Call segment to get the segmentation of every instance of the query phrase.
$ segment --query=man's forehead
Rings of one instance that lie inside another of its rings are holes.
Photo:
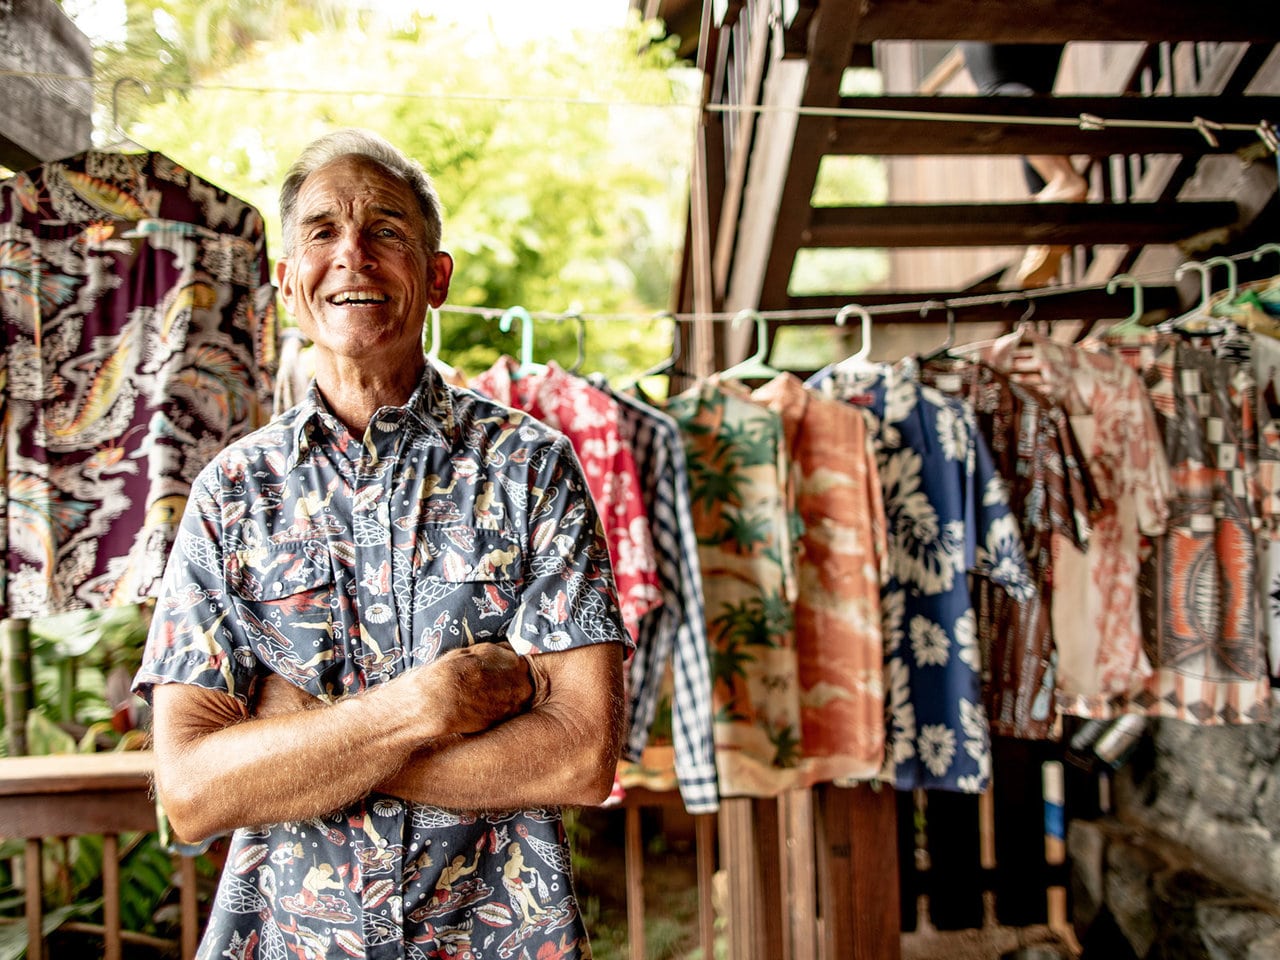
[[[417,197],[405,181],[374,161],[356,157],[340,157],[312,172],[302,183],[298,196],[298,207],[304,216],[325,212],[333,213],[358,207],[365,207],[389,215],[412,216],[420,213]]]

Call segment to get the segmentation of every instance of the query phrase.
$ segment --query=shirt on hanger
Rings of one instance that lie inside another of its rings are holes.
[[[984,663],[984,695],[993,734],[1042,740],[1051,736],[1056,722],[1056,653],[1050,615],[1053,582],[1052,543],[1055,532],[1081,550],[1087,543],[1091,513],[1100,505],[1068,417],[1060,405],[981,361],[929,360],[918,371],[923,382],[960,397],[974,409],[978,428],[989,445],[996,468],[1009,484],[1011,509],[1019,522],[1035,595],[1021,602],[983,578],[974,584],[978,632]]]
[[[17,174],[0,184],[0,304],[5,322],[6,436],[2,452],[5,581],[0,587],[0,616],[30,617],[140,602],[155,596],[193,478],[220,448],[265,422],[270,415],[276,354],[275,295],[267,262],[263,221],[257,210],[157,153],[130,154],[90,151]]]
[[[671,726],[675,773],[686,810],[692,813],[710,813],[719,809],[712,724],[711,686],[702,580],[689,495],[688,472],[678,425],[667,415],[639,399],[609,391],[618,403],[623,439],[633,451],[655,551],[656,568],[663,594],[663,604],[641,617],[636,650],[629,667],[629,732],[625,753],[632,760],[639,760],[649,739],[668,662],[672,665]],[[608,389],[601,378],[592,380],[599,388]]]
[[[843,369],[838,366],[822,371],[810,382],[862,410],[874,437],[887,521],[890,578],[882,595],[886,679],[888,752],[885,774],[899,789],[928,788],[979,794],[988,786],[991,770],[989,723],[982,700],[977,626],[968,580],[969,574],[988,578],[1020,600],[1034,593],[1016,519],[1009,510],[1007,486],[996,470],[969,408],[887,365]]]
[[[801,768],[802,783],[866,781],[878,777],[884,763],[884,698],[880,592],[888,573],[884,504],[872,441],[863,415],[853,407],[809,389],[794,375],[784,374],[752,393],[752,398],[781,414],[786,439],[796,506],[801,523],[796,559],[798,588],[794,610],[803,753]]]
[[[983,358],[1060,403],[1068,413],[1102,505],[1094,517],[1088,549],[1081,551],[1060,535],[1054,538],[1054,591],[1051,611],[1059,661],[1059,700],[1064,713],[1107,719],[1114,714],[1111,698],[1139,690],[1152,669],[1144,651],[1137,592],[1141,535],[1155,536],[1166,530],[1171,490],[1169,470],[1149,399],[1138,376],[1119,358],[1032,335],[1016,333],[992,343]]]
[[[1196,345],[1175,334],[1148,333],[1103,341],[1142,376],[1153,404],[1171,471],[1172,491],[1167,533],[1153,539],[1141,576],[1142,615],[1154,672],[1121,708],[1202,724],[1260,722],[1269,716],[1271,698],[1264,642],[1259,631],[1258,578],[1256,535],[1262,524],[1258,500],[1256,394],[1252,362],[1240,363],[1248,346],[1233,334],[1226,360],[1215,354],[1222,344],[1206,340]]]
[[[582,467],[604,529],[624,620],[634,641],[641,617],[662,602],[647,515],[644,508],[633,453],[620,441],[618,403],[583,379],[571,375],[551,361],[542,372],[516,377],[517,363],[506,356],[469,382],[470,388],[508,406],[515,407],[568,436]]]
[[[796,594],[792,523],[786,501],[785,437],[780,416],[739,394],[741,389],[706,380],[669,400],[666,409],[681,428],[686,448],[693,513],[703,577],[711,664],[717,770],[721,796],[774,796],[800,784],[801,726],[792,607]]]

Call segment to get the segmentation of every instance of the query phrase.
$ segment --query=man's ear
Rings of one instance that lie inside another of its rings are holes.
[[[275,269],[277,287],[286,306],[292,309],[291,304],[293,293],[293,285],[292,272],[290,268],[290,261],[286,258],[281,258],[276,262]]]
[[[431,256],[431,269],[428,279],[428,302],[433,307],[439,308],[444,302],[447,296],[454,265],[451,255],[443,251],[439,251]]]

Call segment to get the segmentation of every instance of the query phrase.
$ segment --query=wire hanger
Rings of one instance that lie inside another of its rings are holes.
[[[148,151],[145,147],[133,140],[125,131],[121,123],[119,107],[119,96],[122,87],[127,84],[137,85],[146,97],[151,97],[151,87],[146,83],[132,76],[123,76],[113,82],[111,94],[111,128],[115,139],[103,145],[100,149],[106,151],[124,152],[129,151]]]
[[[521,347],[518,367],[511,373],[514,380],[527,375],[541,372],[546,368],[542,365],[533,362],[533,320],[528,310],[521,306],[514,306],[507,309],[502,315],[499,321],[499,328],[504,333],[510,332],[513,320],[519,319],[521,323]]]
[[[735,316],[731,324],[735,330],[744,319],[755,319],[757,348],[753,355],[721,372],[720,376],[724,379],[770,379],[779,375],[780,371],[770,366],[766,362],[769,350],[767,321],[756,310],[744,309]]]
[[[861,318],[861,340],[859,348],[856,352],[836,365],[838,369],[846,372],[855,371],[861,368],[870,368],[872,365],[868,358],[871,350],[872,316],[862,305],[850,303],[840,308],[835,317],[836,326],[843,327],[846,323],[849,316],[856,314]]]
[[[635,376],[632,382],[634,384],[651,377],[669,374],[674,375],[688,375],[676,367],[682,352],[682,340],[676,315],[670,311],[662,311],[653,316],[652,320],[669,319],[673,322],[672,339],[672,351],[669,356],[659,361],[651,367]]]
[[[956,323],[954,311],[946,301],[929,301],[921,306],[919,313],[922,318],[926,317],[930,309],[936,306],[946,310],[946,336],[942,345],[919,359],[921,364],[940,359],[964,359],[957,356],[952,350],[955,345],[955,331]]]
[[[580,374],[581,369],[585,362],[586,322],[582,315],[581,308],[578,304],[574,304],[560,319],[564,321],[572,320],[576,321],[576,358],[568,372],[572,374]]]

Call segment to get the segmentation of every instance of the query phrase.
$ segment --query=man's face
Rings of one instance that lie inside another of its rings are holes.
[[[372,161],[357,157],[342,157],[314,171],[303,183],[298,195],[293,251],[276,265],[281,297],[303,333],[332,359],[421,363],[423,322],[429,305],[439,307],[446,297],[453,264],[447,253],[428,254],[425,243],[425,222],[416,197],[408,185]]]

